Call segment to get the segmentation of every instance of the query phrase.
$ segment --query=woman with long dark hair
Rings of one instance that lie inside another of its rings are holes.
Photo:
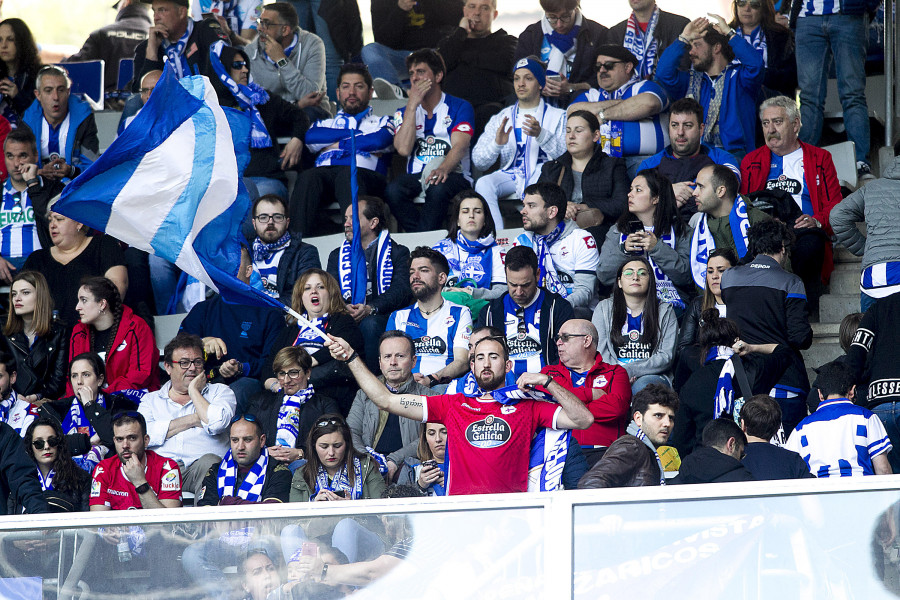
[[[103,358],[106,366],[106,378],[103,389],[108,393],[126,390],[142,390],[153,391],[158,389],[159,353],[150,327],[127,306],[123,304],[116,285],[106,277],[91,277],[83,280],[78,292],[77,311],[81,319],[72,332],[69,351],[70,359],[84,352],[95,352]],[[73,394],[71,383],[67,387],[67,394]]]
[[[766,97],[783,94],[791,97],[795,96],[798,82],[797,75],[794,34],[787,26],[787,16],[781,16],[782,22],[778,22],[778,17],[772,0],[732,0],[732,19],[729,25],[737,34],[742,36],[762,56],[766,70],[762,93]]]
[[[628,208],[609,230],[601,250],[602,258],[598,273],[599,281],[608,287],[615,282],[615,267],[632,256],[646,256],[654,270],[658,299],[672,305],[678,316],[685,310],[694,286],[690,268],[691,233],[680,217],[671,182],[655,169],[646,169],[637,173],[631,184],[628,196]]]
[[[26,451],[31,458],[35,462],[44,497],[53,512],[79,512],[89,510],[89,490],[92,478],[88,472],[78,467],[71,457],[64,433],[57,422],[50,418],[42,417],[33,422],[26,431],[24,438]]]
[[[58,319],[53,319],[53,302],[46,280],[41,273],[34,271],[21,271],[13,279],[9,294],[9,309],[3,331],[4,348],[15,358],[17,375],[12,387],[26,402],[35,403],[43,399],[55,399],[64,394],[68,361],[69,331]]]
[[[307,459],[306,464],[294,473],[290,498],[291,502],[316,501],[332,501],[380,498],[385,486],[384,479],[375,460],[370,456],[359,453],[353,448],[350,428],[340,414],[326,414],[319,418],[309,433],[305,455]]]
[[[3,98],[0,102],[0,114],[13,124],[34,101],[37,74],[41,67],[38,49],[31,31],[23,20],[18,18],[11,18],[0,21],[0,94]]]
[[[447,287],[457,291],[469,293],[475,298],[491,299],[499,297],[507,290],[502,249],[495,240],[496,227],[487,202],[481,194],[469,189],[459,193],[454,197],[451,210],[451,224],[447,237],[432,247],[447,258],[450,269]]]
[[[670,386],[668,375],[674,355],[677,330],[677,320],[672,306],[668,303],[657,299],[655,278],[652,266],[645,257],[636,257],[620,265],[616,275],[616,283],[611,297],[600,302],[593,313],[592,322],[598,331],[598,350],[606,363],[622,365],[628,373],[634,394],[653,382]]]
[[[723,415],[734,415],[736,400],[761,393],[766,394],[779,380],[789,362],[791,350],[786,346],[774,344],[750,344],[740,340],[740,332],[736,322],[720,316],[715,307],[703,311],[699,331],[700,355],[700,365],[680,390],[680,401],[669,443],[678,449],[680,456],[684,457],[700,444],[701,433],[708,422]],[[742,382],[745,374],[748,390]]]

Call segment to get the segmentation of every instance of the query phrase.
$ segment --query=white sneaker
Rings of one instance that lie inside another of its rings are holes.
[[[382,78],[374,78],[373,85],[377,98],[383,100],[396,100],[406,98],[406,93],[402,88]]]

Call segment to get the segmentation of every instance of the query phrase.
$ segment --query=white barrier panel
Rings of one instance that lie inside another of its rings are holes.
[[[900,476],[825,481],[775,482],[432,499],[407,499],[49,515],[0,518],[0,598],[249,598],[256,600],[299,598],[379,598],[604,599],[809,598],[875,599],[900,597]],[[299,579],[297,564],[286,563],[303,555],[315,566],[312,578]],[[329,566],[324,582],[317,582],[326,562]]]

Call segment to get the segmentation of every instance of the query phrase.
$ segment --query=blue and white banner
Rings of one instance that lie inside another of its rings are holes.
[[[185,272],[217,291],[228,301],[284,308],[282,304],[236,278],[240,257],[240,226],[249,209],[249,198],[241,177],[249,159],[250,123],[247,114],[220,106],[211,82],[205,77],[195,76],[178,79],[168,64],[163,76],[145,105],[130,124],[101,157],[66,187],[53,210],[129,244],[173,262]]]

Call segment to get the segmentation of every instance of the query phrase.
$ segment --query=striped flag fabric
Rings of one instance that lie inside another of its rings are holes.
[[[131,123],[98,160],[66,187],[53,210],[131,245],[169,260],[187,273],[218,292],[228,301],[285,308],[281,303],[235,278],[240,261],[240,227],[249,209],[249,197],[240,177],[249,160],[250,121],[244,113],[219,106],[214,88],[207,77],[194,76],[177,79],[169,65],[147,102]]]

